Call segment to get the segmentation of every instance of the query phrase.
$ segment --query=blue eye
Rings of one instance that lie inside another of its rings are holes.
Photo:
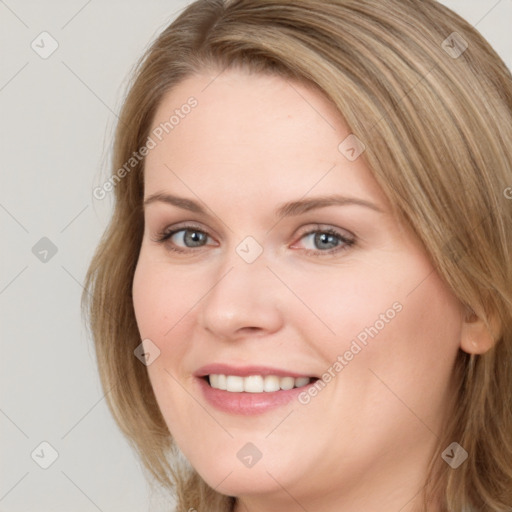
[[[164,233],[161,234],[158,239],[159,242],[171,241],[174,245],[178,245],[178,247],[183,247],[186,249],[201,247],[207,242],[209,236],[205,232],[193,227],[187,227]],[[177,242],[181,240],[182,246]],[[176,249],[174,250],[180,251],[180,249]]]
[[[303,249],[307,254],[311,254],[317,256],[327,256],[349,248],[355,244],[355,239],[350,234],[350,237],[332,228],[322,229],[319,228],[303,233],[299,240],[308,240],[307,246],[313,244],[313,247],[307,247]],[[208,241],[211,237],[204,231],[195,226],[191,225],[176,229],[159,233],[155,241],[166,244],[169,250],[181,253],[189,253],[196,249],[207,245]]]
[[[353,245],[354,245],[355,241],[353,238],[349,238],[343,234],[331,228],[327,229],[318,229],[312,230],[304,234],[301,238],[309,241],[313,246],[313,248],[307,248],[304,250],[308,253],[316,253],[320,256],[329,255],[348,248]]]

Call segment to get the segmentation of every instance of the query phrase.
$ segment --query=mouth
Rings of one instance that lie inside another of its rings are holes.
[[[267,393],[281,391],[287,391],[296,388],[302,388],[319,379],[315,377],[299,377],[271,375],[252,375],[246,376],[219,374],[209,374],[201,377],[207,382],[211,388],[234,393],[246,392],[247,393]]]
[[[237,415],[249,415],[260,414],[288,404],[318,381],[319,377],[282,369],[259,366],[241,367],[224,364],[212,364],[203,367],[194,374],[199,385],[199,391],[207,402],[214,407],[226,413]]]

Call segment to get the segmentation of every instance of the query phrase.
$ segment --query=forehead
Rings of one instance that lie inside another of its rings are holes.
[[[178,183],[180,176],[195,190],[213,189],[233,194],[233,183],[238,184],[236,192],[241,195],[269,188],[300,197],[313,188],[320,193],[332,192],[332,188],[343,186],[346,190],[336,190],[361,195],[380,192],[362,158],[350,162],[338,149],[339,144],[351,133],[333,104],[319,91],[308,85],[271,75],[251,74],[237,70],[227,70],[220,74],[212,72],[189,77],[166,94],[158,108],[151,127],[151,133],[160,133],[161,141],[155,136],[156,146],[146,157],[146,188],[152,192],[172,186],[183,188],[183,183]]]

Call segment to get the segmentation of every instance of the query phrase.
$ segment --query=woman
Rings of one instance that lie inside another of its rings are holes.
[[[400,0],[215,0],[194,2],[161,34],[139,63],[119,120],[111,179],[95,191],[96,197],[113,189],[116,197],[114,214],[88,271],[84,301],[87,306],[103,384],[114,416],[153,477],[175,491],[178,511],[340,511],[503,511],[512,508],[512,146],[512,85],[510,72],[482,36],[456,14],[434,1]]]

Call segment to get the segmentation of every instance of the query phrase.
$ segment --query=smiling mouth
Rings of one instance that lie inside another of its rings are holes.
[[[299,377],[297,378],[290,376],[281,377],[273,375],[252,375],[244,377],[243,376],[219,374],[211,374],[203,377],[210,386],[215,389],[236,393],[244,392],[251,393],[264,393],[291,390],[289,389],[304,387],[319,379],[315,377]]]

